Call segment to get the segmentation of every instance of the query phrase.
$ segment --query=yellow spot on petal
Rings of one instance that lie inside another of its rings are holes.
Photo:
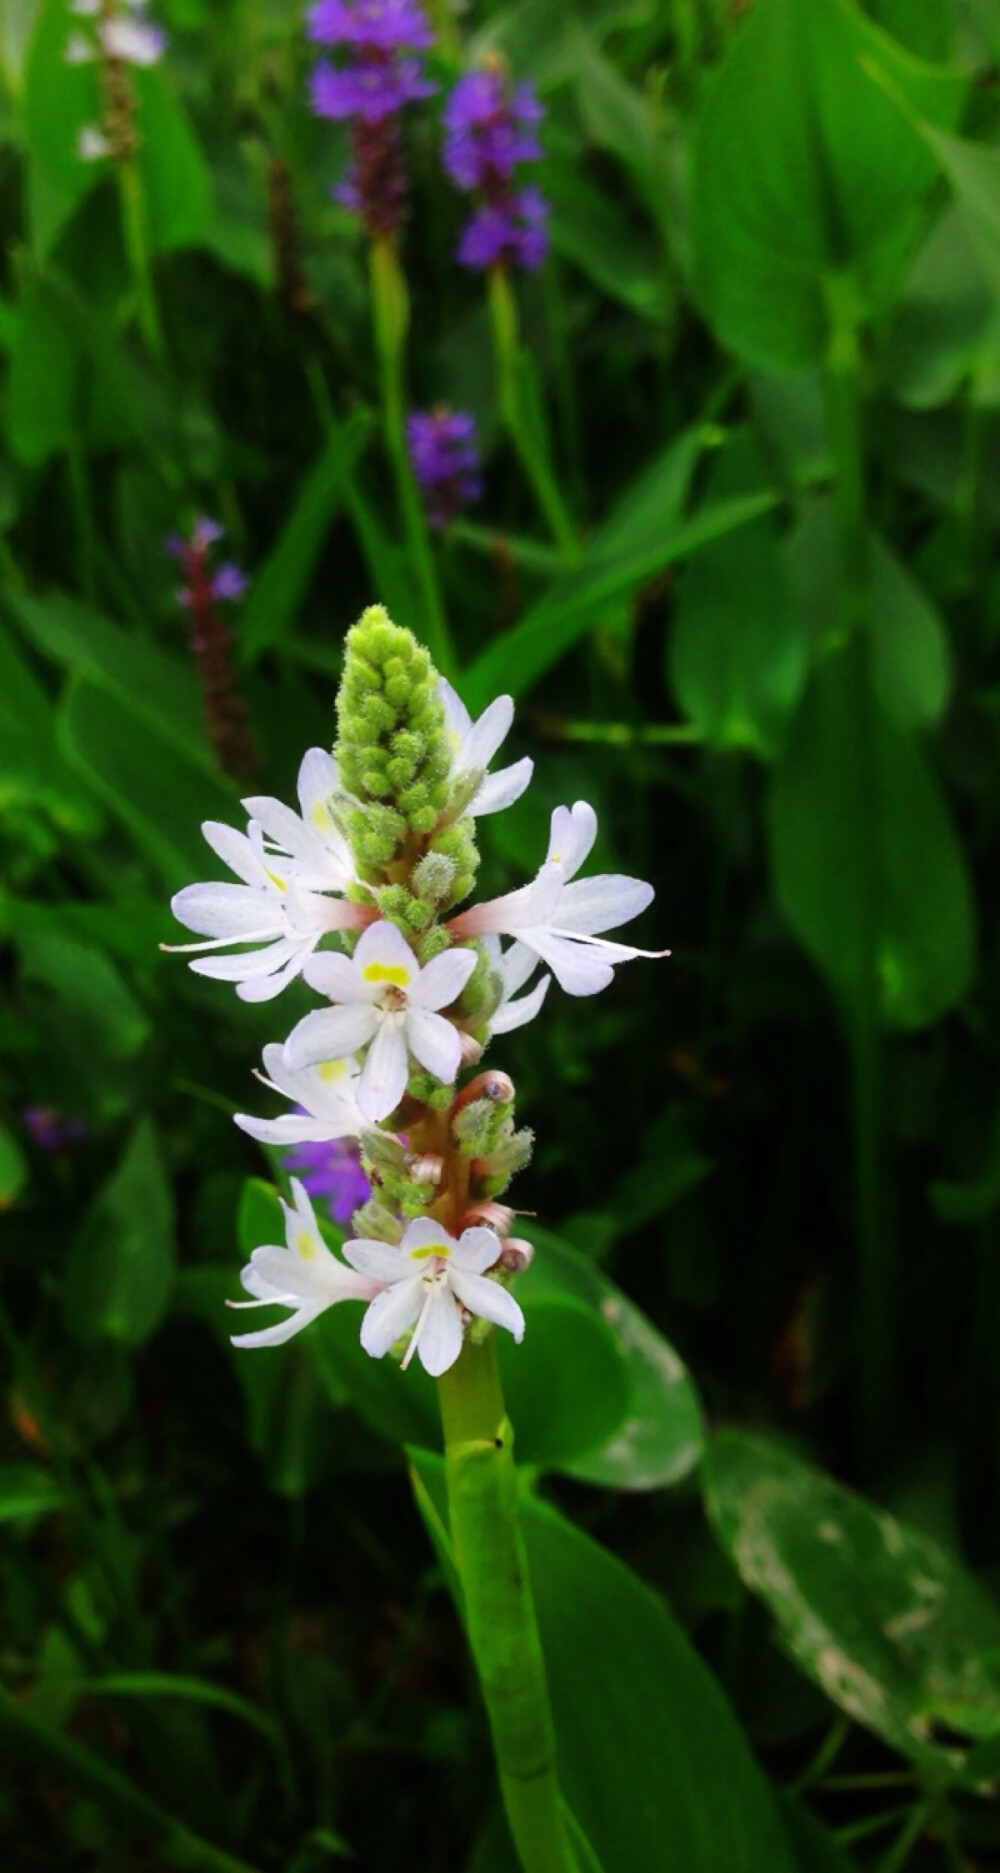
[[[329,830],[331,823],[331,816],[328,808],[324,802],[320,801],[313,806],[310,817],[315,827],[322,832]]]
[[[363,966],[362,973],[365,980],[371,983],[385,982],[404,989],[410,983],[410,972],[405,966],[398,964],[384,964],[377,962],[372,962]]]
[[[451,1246],[444,1242],[419,1247],[410,1251],[410,1259],[417,1260],[427,1259],[433,1256],[449,1257],[451,1253]]]
[[[325,1082],[335,1082],[345,1075],[348,1070],[346,1061],[339,1059],[324,1062],[318,1066],[317,1071],[318,1077]]]
[[[310,1232],[303,1230],[296,1235],[295,1242],[295,1251],[301,1259],[308,1261],[315,1259],[317,1251],[315,1238]]]
[[[279,874],[268,870],[266,874],[279,890],[284,891],[286,888],[286,882]]]

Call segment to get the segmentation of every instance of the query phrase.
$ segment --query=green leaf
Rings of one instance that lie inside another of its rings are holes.
[[[801,1803],[782,1791],[779,1795],[779,1806],[788,1839],[799,1873],[856,1873],[856,1864],[832,1833],[817,1820]]]
[[[973,906],[965,862],[944,802],[915,737],[893,722],[870,694],[861,641],[827,653],[814,672],[773,779],[769,808],[772,863],[780,904],[797,936],[836,990],[853,1001],[875,970],[884,1019],[891,1025],[911,1029],[928,1025],[959,1000],[971,979],[974,947]]]
[[[47,1473],[36,1466],[25,1463],[0,1464],[0,1523],[33,1517],[62,1508],[64,1501],[63,1491]]]
[[[622,207],[566,160],[562,165],[551,161],[546,167],[546,192],[552,203],[551,234],[555,251],[578,266],[601,290],[647,320],[661,323],[666,313],[663,260],[652,232],[640,225],[632,225],[622,213]]]
[[[138,101],[139,148],[137,162],[142,189],[146,236],[151,252],[161,252],[199,242],[207,230],[212,212],[210,173],[186,115],[172,89],[170,79],[162,64],[149,68],[132,70]]]
[[[662,1602],[634,1573],[552,1510],[529,1498],[521,1503],[520,1512],[559,1745],[560,1778],[567,1805],[605,1873],[635,1873],[641,1868],[667,1873],[791,1873],[792,1868],[771,1794],[720,1688]],[[442,1460],[418,1451],[411,1460],[442,1526],[448,1526]]]
[[[600,528],[575,566],[556,579],[550,588],[514,627],[483,652],[462,676],[462,696],[469,708],[482,709],[500,690],[519,695],[558,662],[587,631],[608,623],[623,603],[651,576],[760,514],[773,504],[774,496],[750,496],[705,508],[686,520],[680,514],[704,436],[700,429],[686,432],[631,486],[610,519]]]
[[[200,825],[206,818],[227,820],[233,817],[234,797],[219,780],[178,753],[172,745],[102,684],[80,676],[72,681],[62,706],[60,732],[65,754],[128,829],[140,849],[171,890],[202,875],[211,861],[200,835]]]
[[[520,1347],[503,1330],[497,1334],[499,1363],[506,1404],[516,1434],[518,1460],[530,1466],[566,1468],[607,1444],[617,1433],[631,1406],[629,1376],[615,1337],[596,1309],[568,1296],[526,1298],[526,1335]]]
[[[722,748],[742,747],[768,759],[777,753],[807,676],[808,640],[791,604],[787,573],[771,518],[766,512],[698,553],[686,570],[677,601],[669,645],[670,676],[681,707],[708,742]],[[744,431],[732,440],[710,478],[707,499],[720,503],[742,496],[769,493],[752,440]]]
[[[80,1688],[85,1694],[103,1697],[147,1698],[153,1700],[176,1699],[214,1707],[233,1715],[271,1741],[278,1741],[278,1732],[274,1723],[246,1699],[226,1688],[200,1678],[179,1674],[147,1671],[130,1673],[118,1673],[81,1680]]]
[[[321,456],[304,478],[276,544],[254,578],[240,625],[240,652],[249,660],[287,639],[333,518],[344,499],[345,484],[352,475],[372,428],[367,412],[360,411],[332,433]]]
[[[28,1171],[26,1160],[19,1144],[6,1127],[0,1125],[0,1213],[14,1202],[27,1181]]]
[[[956,203],[994,297],[1000,295],[1000,150],[957,138],[925,121],[919,126],[954,192]]]
[[[757,0],[710,88],[695,140],[692,205],[700,290],[709,316],[725,342],[763,369],[794,370],[821,362],[827,343],[826,277],[851,270],[869,311],[877,310],[891,294],[915,231],[920,199],[933,177],[928,151],[885,87],[936,124],[953,125],[960,109],[963,80],[919,63],[867,20],[848,0],[814,0],[807,6]]]
[[[68,765],[56,743],[56,717],[51,701],[7,632],[0,632],[0,804],[41,803],[58,824],[73,832],[97,830],[103,818],[92,794]]]
[[[727,1430],[710,1439],[705,1468],[708,1508],[717,1532],[747,1585],[764,1599],[776,1619],[782,1643],[806,1672],[844,1712],[935,1775],[953,1778],[962,1770],[965,1751],[952,1738],[956,1731],[975,1741],[1000,1736],[1000,1607],[961,1566],[934,1543],[765,1439]]]
[[[967,380],[986,380],[1000,371],[1000,273],[995,275],[992,287],[984,258],[973,237],[967,214],[953,202],[937,221],[915,263],[898,305],[883,364],[884,376],[895,397],[913,409],[930,409],[952,400]]]
[[[529,1316],[535,1297],[573,1296],[598,1313],[615,1342],[629,1379],[631,1402],[627,1418],[604,1446],[563,1465],[577,1478],[613,1488],[643,1490],[671,1486],[691,1470],[700,1456],[703,1440],[701,1408],[690,1377],[676,1352],[633,1303],[593,1264],[557,1236],[527,1220],[522,1228],[536,1246],[536,1255],[528,1271],[519,1280],[516,1288]],[[513,1419],[519,1440],[518,1455],[522,1455],[519,1420]]]
[[[49,281],[39,276],[28,283],[19,305],[10,360],[7,418],[11,447],[24,462],[37,466],[72,444],[79,428],[82,362],[58,293]]]
[[[84,1072],[88,1058],[98,1075],[104,1062],[131,1060],[147,1042],[151,1031],[151,1022],[111,957],[94,945],[83,943],[61,929],[15,924],[23,981],[40,985],[55,1017],[51,1044],[75,1055]]]
[[[31,240],[37,256],[48,254],[81,197],[97,183],[99,166],[80,160],[76,147],[79,130],[87,122],[95,122],[99,113],[95,66],[68,63],[63,54],[76,23],[66,0],[44,0],[30,43],[25,67],[24,122],[28,154],[28,209]]]
[[[167,1312],[174,1278],[174,1216],[172,1192],[164,1167],[158,1135],[150,1118],[138,1122],[114,1173],[100,1189],[69,1249],[62,1302],[68,1327],[84,1343],[107,1339],[128,1346],[140,1346],[156,1329]]]

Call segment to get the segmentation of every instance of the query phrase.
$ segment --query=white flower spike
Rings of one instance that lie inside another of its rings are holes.
[[[243,1287],[254,1299],[226,1304],[237,1309],[276,1304],[291,1310],[288,1316],[269,1327],[248,1334],[232,1336],[233,1346],[249,1348],[280,1345],[303,1329],[329,1307],[343,1300],[371,1300],[379,1293],[381,1282],[342,1264],[326,1246],[319,1231],[309,1197],[298,1179],[291,1179],[292,1206],[281,1199],[286,1228],[286,1246],[264,1245],[254,1249],[250,1263],[240,1272]]]
[[[497,933],[516,938],[513,955],[520,949],[546,962],[567,994],[586,997],[610,985],[615,964],[641,956],[661,957],[670,951],[653,952],[607,940],[598,934],[631,920],[649,905],[655,893],[649,884],[626,876],[607,874],[571,882],[592,848],[597,833],[597,816],[586,802],[577,802],[572,809],[560,807],[553,812],[548,857],[531,885],[471,909],[450,920],[447,927],[454,937],[465,938]]]
[[[332,953],[313,958],[303,970],[308,983],[339,1005],[307,1015],[294,1029],[285,1046],[285,1066],[293,1073],[318,1062],[345,1057],[368,1047],[357,1089],[357,1102],[366,1119],[374,1123],[388,1116],[403,1098],[409,1073],[408,1054],[443,1084],[453,1083],[461,1061],[461,1041],[457,1028],[437,1011],[455,1002],[476,966],[476,953],[469,949],[452,949],[422,967],[396,926],[381,920],[364,931],[352,958]]]
[[[170,902],[177,919],[209,940],[193,944],[162,946],[180,953],[228,948],[239,943],[258,946],[229,955],[200,956],[189,965],[196,973],[236,983],[238,996],[245,1001],[269,1001],[297,976],[325,933],[335,930],[362,928],[374,915],[373,909],[313,894],[296,880],[294,861],[286,866],[264,848],[262,827],[252,820],[245,835],[217,822],[206,822],[201,829],[211,847],[243,882],[195,884],[181,889]]]
[[[429,1216],[410,1221],[398,1247],[363,1238],[347,1242],[343,1252],[353,1267],[383,1287],[367,1310],[361,1325],[361,1344],[370,1355],[380,1359],[411,1326],[414,1330],[402,1364],[405,1369],[416,1352],[428,1373],[435,1377],[448,1370],[459,1356],[463,1341],[463,1310],[508,1329],[519,1343],[525,1326],[522,1309],[505,1288],[485,1277],[485,1270],[498,1262],[502,1248],[495,1232],[482,1226],[465,1229],[458,1240]]]
[[[330,798],[340,789],[337,768],[332,756],[319,747],[308,750],[300,765],[297,788],[302,817],[278,800],[266,796],[246,798],[242,803],[251,819],[262,827],[268,851],[280,854],[282,870],[294,877],[297,884],[309,890],[343,892],[355,881],[355,870],[348,845],[337,829],[330,811]]]
[[[474,725],[464,704],[447,681],[440,677],[437,691],[445,711],[446,730],[454,752],[452,782],[473,785],[475,776],[480,779],[464,812],[476,818],[502,810],[518,799],[528,786],[533,772],[533,761],[527,757],[493,775],[487,775],[489,763],[506,737],[513,722],[514,704],[509,695],[497,698]]]
[[[304,1109],[299,1112],[285,1113],[270,1121],[239,1113],[235,1114],[235,1124],[261,1143],[284,1146],[300,1143],[325,1143],[344,1138],[358,1137],[366,1121],[357,1104],[358,1067],[353,1059],[328,1060],[296,1072],[290,1072],[284,1064],[284,1047],[279,1043],[271,1043],[263,1049],[264,1073],[256,1077]]]

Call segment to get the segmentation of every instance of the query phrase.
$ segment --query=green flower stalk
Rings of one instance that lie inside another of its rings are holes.
[[[623,876],[576,877],[596,838],[596,815],[584,801],[553,813],[548,853],[533,881],[505,896],[455,911],[475,885],[479,861],[474,822],[516,800],[531,780],[531,760],[487,772],[514,719],[510,697],[499,697],[475,723],[413,636],[372,605],[348,634],[334,751],[308,750],[299,773],[299,814],[270,797],[249,798],[247,832],[208,824],[205,837],[242,882],[188,886],[172,900],[177,917],[200,934],[191,968],[234,983],[243,1000],[269,1000],[298,974],[324,999],[280,1045],[264,1049],[268,1081],[294,1108],[272,1120],[237,1114],[240,1128],[267,1145],[356,1138],[372,1194],[355,1214],[340,1258],[324,1242],[305,1188],[293,1178],[284,1204],[285,1242],[257,1247],[241,1278],[249,1298],[232,1306],[282,1310],[273,1324],[233,1337],[237,1347],[260,1348],[285,1342],[333,1304],[362,1300],[361,1344],[372,1357],[421,1362],[439,1384],[450,1517],[465,1621],[485,1700],[508,1821],[525,1873],[574,1873],[576,1862],[565,1832],[544,1666],[518,1524],[512,1431],[505,1412],[496,1363],[495,1328],[522,1342],[528,1323],[512,1290],[531,1257],[531,1246],[510,1234],[515,1213],[499,1199],[531,1156],[532,1133],[515,1125],[515,1084],[503,1070],[479,1065],[492,1039],[528,1023],[541,1009],[553,976],[570,995],[591,996],[612,982],[615,965],[646,953],[599,934],[636,916],[652,899],[650,886]]]

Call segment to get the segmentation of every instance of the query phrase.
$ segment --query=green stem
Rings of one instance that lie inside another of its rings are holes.
[[[124,242],[131,270],[136,297],[138,318],[144,341],[151,356],[158,361],[162,360],[164,347],[149,258],[140,172],[135,157],[125,157],[117,163]]]
[[[424,610],[424,638],[428,650],[440,673],[454,675],[455,664],[423,509],[410,458],[406,434],[406,405],[404,383],[404,350],[408,316],[408,300],[405,282],[399,264],[394,237],[390,235],[373,238],[370,249],[370,260],[374,329],[379,365],[386,438],[394,472],[403,527]]]
[[[925,1830],[933,1810],[933,1800],[927,1800],[914,1808],[893,1846],[878,1864],[877,1873],[898,1873],[904,1867]]]
[[[520,347],[518,310],[507,270],[500,265],[489,268],[489,300],[501,414],[541,510],[563,556],[570,561],[578,557],[579,547],[576,532],[553,473],[538,414],[528,401],[528,363]]]
[[[858,323],[849,281],[830,281],[828,299],[832,333],[826,369],[827,418],[834,473],[834,497],[840,554],[840,625],[851,674],[858,754],[856,823],[862,873],[858,976],[850,1000],[848,1019],[852,1065],[855,1154],[855,1213],[860,1265],[859,1294],[862,1434],[869,1461],[876,1462],[885,1440],[887,1405],[892,1396],[893,1278],[883,1214],[880,1159],[881,1059],[878,965],[879,896],[877,724],[871,666],[868,589],[868,547],[859,379]]]
[[[575,1873],[575,1861],[565,1833],[557,1775],[555,1739],[540,1642],[517,1515],[517,1488],[511,1427],[505,1415],[493,1336],[484,1345],[466,1344],[459,1359],[438,1381],[444,1436],[450,1526],[464,1602],[466,1626],[487,1709],[506,1814],[524,1873]]]

